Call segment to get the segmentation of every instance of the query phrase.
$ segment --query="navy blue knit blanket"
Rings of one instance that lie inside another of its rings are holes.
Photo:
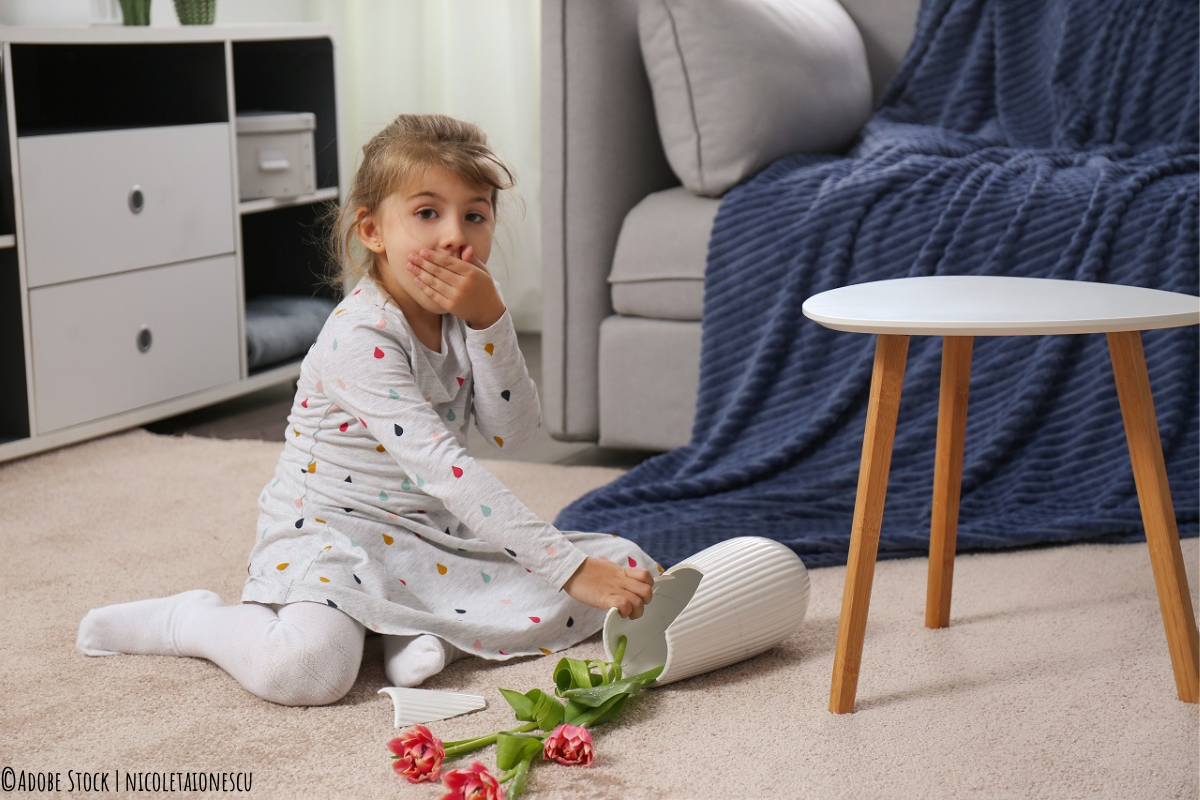
[[[691,444],[653,458],[570,506],[555,521],[563,529],[612,532],[630,538],[667,566],[730,536],[757,535],[785,542],[811,567],[846,562],[855,498],[875,337],[827,330],[800,314],[806,297],[842,285],[904,276],[998,274],[1109,282],[1198,294],[1198,14],[1196,0],[926,0],[910,51],[860,138],[847,156],[796,156],[782,159],[725,196],[714,225],[707,267],[699,398]],[[976,338],[971,378],[958,539],[959,551],[1071,542],[1126,542],[1145,537],[1104,335]],[[878,557],[927,554],[941,354],[939,337],[913,337],[910,346]],[[1144,333],[1143,340],[1180,533],[1195,536],[1199,520],[1198,335],[1195,327]]]

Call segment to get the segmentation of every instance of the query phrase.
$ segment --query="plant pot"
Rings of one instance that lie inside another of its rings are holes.
[[[613,660],[620,636],[628,637],[622,668],[625,674],[637,674],[660,666],[664,667],[654,685],[661,685],[721,668],[758,654],[782,642],[799,627],[807,610],[810,582],[805,565],[793,551],[774,540],[758,537],[740,537],[716,544],[667,570],[655,583],[653,599],[639,620],[624,619],[613,609],[607,615],[602,633],[608,659]]]
[[[174,4],[179,21],[183,25],[212,25],[215,19],[216,0],[174,0]]]
[[[150,14],[151,0],[120,0],[123,24],[127,26],[148,26],[150,23]]]

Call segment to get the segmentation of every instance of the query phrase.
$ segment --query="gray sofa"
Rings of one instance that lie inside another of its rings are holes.
[[[604,447],[667,451],[690,441],[699,374],[703,283],[709,237],[720,199],[696,194],[681,186],[664,153],[638,32],[638,0],[542,0],[542,210],[544,285],[542,390],[545,422],[552,436],[562,440],[595,442]],[[894,74],[910,43],[920,0],[840,0],[861,34],[876,97]]]

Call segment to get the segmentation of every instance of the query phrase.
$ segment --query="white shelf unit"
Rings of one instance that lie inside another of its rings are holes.
[[[299,358],[251,370],[247,363],[246,302],[264,294],[329,296],[318,224],[328,202],[337,202],[346,173],[338,155],[337,49],[331,25],[299,24],[282,26],[193,26],[177,28],[60,28],[0,27],[4,123],[0,125],[0,462],[132,427],[287,382],[299,376]],[[236,114],[251,111],[312,112],[315,116],[316,192],[296,198],[239,201]]]
[[[265,198],[241,201],[239,205],[239,213],[244,215],[298,205],[322,202],[339,199],[339,190],[334,186],[333,188],[321,189],[310,194],[285,199]]]

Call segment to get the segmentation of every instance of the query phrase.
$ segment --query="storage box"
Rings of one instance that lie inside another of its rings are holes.
[[[240,199],[285,198],[311,193],[316,190],[314,146],[315,114],[307,112],[258,112],[239,114],[236,119]]]

